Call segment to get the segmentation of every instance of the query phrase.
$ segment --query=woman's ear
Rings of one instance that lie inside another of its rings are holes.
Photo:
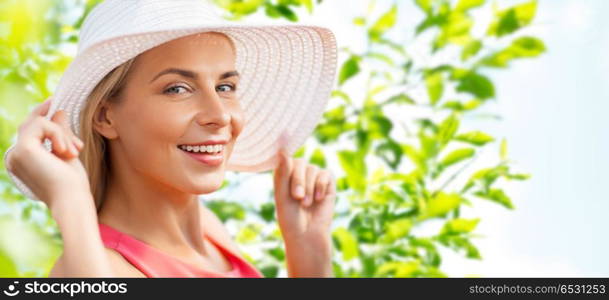
[[[113,111],[111,105],[107,102],[98,107],[98,108],[95,112],[93,120],[93,126],[96,131],[100,134],[108,139],[114,139],[118,137],[118,134],[115,127],[113,116]]]

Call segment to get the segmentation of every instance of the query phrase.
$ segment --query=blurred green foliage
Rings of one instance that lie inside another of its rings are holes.
[[[401,7],[398,1],[379,14],[376,1],[370,0],[368,11],[353,20],[353,30],[366,39],[366,48],[361,53],[342,47],[339,57],[338,83],[329,105],[312,138],[295,155],[322,167],[336,167],[338,191],[336,224],[331,237],[337,251],[333,263],[336,277],[444,277],[440,248],[451,249],[470,259],[482,259],[473,241],[480,218],[461,217],[462,206],[474,206],[474,199],[488,200],[508,209],[514,209],[513,201],[501,187],[501,180],[526,180],[530,175],[513,172],[507,153],[507,142],[478,129],[464,130],[461,122],[468,116],[475,114],[497,96],[494,84],[486,71],[490,69],[506,69],[513,60],[536,57],[546,50],[543,42],[535,37],[518,34],[521,29],[531,24],[537,9],[537,1],[526,1],[511,7],[493,7],[493,19],[482,34],[474,34],[472,28],[480,24],[470,15],[473,9],[490,9],[483,0],[413,0],[424,17],[418,24],[412,23],[412,28],[397,27]],[[0,3],[0,147],[3,153],[13,141],[16,128],[32,106],[49,96],[70,59],[84,16],[99,0],[52,1],[48,0],[5,0]],[[13,186],[3,167],[0,173],[0,276],[46,276],[61,251],[61,236],[45,205],[24,198]],[[285,267],[285,254],[275,216],[274,200],[269,190],[269,201],[259,206],[232,199],[205,202],[222,220],[234,224],[236,241],[242,245],[254,245],[262,250],[262,257],[247,257],[268,277],[276,277]],[[226,13],[226,18],[243,19],[259,11],[271,18],[280,18],[296,22],[300,13],[313,14],[322,0],[214,0]],[[409,47],[392,37],[395,30],[409,30],[416,39],[428,39],[428,60],[409,54]],[[496,164],[472,171],[471,166],[485,148],[498,151]],[[440,65],[429,65],[433,58],[456,48],[459,56]],[[438,224],[438,230],[432,234],[417,234],[416,230],[424,225]],[[398,113],[419,110],[425,112],[422,117],[402,118]],[[425,89],[426,95],[411,93],[410,87],[420,85]],[[364,96],[351,82],[364,82]],[[237,188],[240,182],[225,182],[226,189]]]

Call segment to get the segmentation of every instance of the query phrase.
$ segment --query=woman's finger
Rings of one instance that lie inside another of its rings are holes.
[[[63,112],[62,117],[60,120],[62,127],[64,127],[68,133],[68,135],[72,138],[70,138],[77,151],[81,151],[84,146],[84,142],[79,138],[76,135],[72,130],[69,124],[69,122],[66,114],[62,111]]]
[[[63,110],[59,110],[56,112],[57,118],[57,123],[61,126],[68,132],[73,135],[74,135],[70,126],[66,112]]]
[[[324,196],[328,199],[335,199],[336,195],[336,181],[333,174],[331,172],[330,174],[330,178],[327,187],[326,186],[327,194]]]
[[[84,146],[84,142],[82,142],[79,138],[74,135],[72,138],[72,140],[75,146],[77,147],[78,151],[80,151],[82,150]]]
[[[301,159],[295,159],[293,162],[293,166],[290,183],[290,188],[292,197],[296,199],[301,200],[305,197],[305,176],[306,168],[304,161]]]
[[[64,118],[64,112],[60,110],[58,110],[51,117],[51,122],[52,122],[57,125],[61,129],[63,134],[61,136],[65,145],[66,145],[67,150],[66,148],[65,154],[71,157],[72,156],[76,155],[77,150],[72,141],[71,135],[69,131],[67,130],[66,129],[62,122],[63,122],[62,118]]]
[[[41,103],[36,106],[31,112],[28,116],[27,120],[23,121],[25,122],[30,121],[35,118],[39,116],[46,116],[49,110],[51,103],[52,98],[48,98],[48,99]]]
[[[77,155],[78,151],[72,139],[73,135],[65,125],[65,114],[62,110],[59,110],[51,117],[51,121],[59,126],[63,130],[62,138],[67,148],[67,150],[65,154],[71,157]]]
[[[305,187],[306,194],[303,201],[303,205],[306,207],[310,206],[312,204],[315,190],[315,184],[319,170],[317,166],[310,164],[306,166],[306,180],[305,178],[306,189]]]
[[[275,184],[277,187],[281,180],[285,180],[286,178],[289,183],[289,177],[291,173],[292,169],[292,159],[288,156],[287,152],[284,148],[280,148],[277,154],[278,158],[278,163],[274,171],[274,176]]]
[[[328,184],[330,180],[330,174],[328,171],[324,170],[319,173],[319,174],[317,178],[315,189],[315,199],[316,201],[320,201],[324,199],[326,195]]]
[[[58,155],[65,156],[68,149],[65,139],[65,134],[62,128],[55,123],[39,115],[36,119],[34,119],[31,125],[24,128],[24,132],[19,133],[21,137],[26,137],[33,138],[35,141],[23,141],[27,144],[36,143],[38,148],[43,141],[48,138],[51,142],[52,146],[51,151]]]

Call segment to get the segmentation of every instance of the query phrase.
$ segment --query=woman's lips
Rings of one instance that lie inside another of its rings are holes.
[[[221,164],[222,164],[224,157],[224,150],[221,151],[217,153],[208,153],[200,152],[198,153],[190,152],[180,149],[180,151],[181,151],[188,155],[192,158],[202,163],[206,164],[210,166],[217,166]]]

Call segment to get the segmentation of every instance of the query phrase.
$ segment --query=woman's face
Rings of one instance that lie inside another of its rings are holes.
[[[218,33],[204,33],[174,40],[143,53],[137,58],[128,74],[117,104],[109,103],[108,116],[112,120],[116,138],[111,140],[112,154],[120,156],[129,166],[117,165],[117,160],[113,157],[113,168],[132,168],[140,175],[178,190],[193,194],[209,193],[219,189],[224,179],[226,165],[234,147],[235,142],[243,127],[244,115],[236,94],[239,77],[235,67],[235,53],[227,37]],[[206,144],[211,147],[198,147],[200,151],[213,151],[196,153],[181,149],[190,144],[193,152],[199,144]]]

